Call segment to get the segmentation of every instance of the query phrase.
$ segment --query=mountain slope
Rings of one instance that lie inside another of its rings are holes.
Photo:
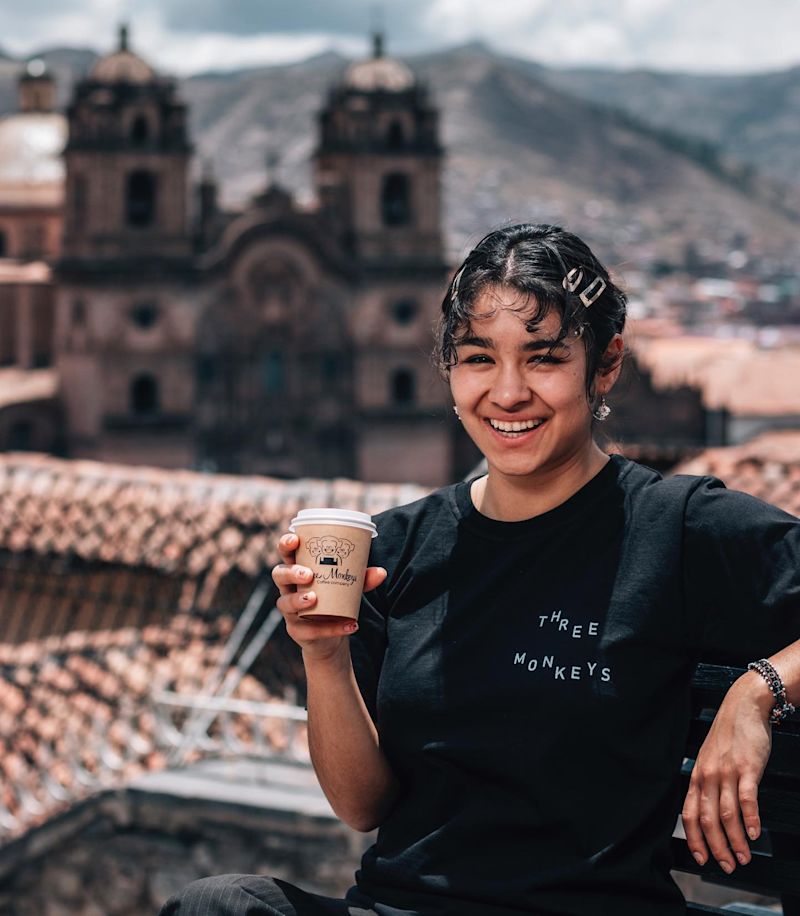
[[[448,222],[455,240],[462,239],[504,219],[537,218],[561,220],[596,237],[606,235],[605,243],[615,248],[639,241],[657,245],[664,256],[674,257],[676,244],[688,234],[730,245],[739,237],[770,236],[780,248],[784,232],[790,249],[797,247],[797,226],[751,198],[654,135],[585,102],[555,89],[541,78],[543,68],[520,68],[486,53],[469,50],[417,60],[417,70],[434,86],[443,114],[444,140],[448,153],[447,186]]]
[[[642,70],[627,72],[596,70],[546,70],[542,75],[550,84],[573,95],[628,112],[644,122],[681,134],[697,137],[715,144],[732,156],[752,165],[765,174],[800,187],[797,150],[800,139],[800,66],[791,69],[772,73],[735,76],[705,76],[654,72]]]
[[[680,112],[698,79],[730,100],[730,81],[749,87],[751,79],[768,95],[770,86],[759,78],[701,78],[639,73],[625,75],[634,88],[624,88],[621,74],[595,73],[598,89],[589,91],[582,75],[553,71],[532,63],[502,57],[477,44],[415,58],[409,63],[430,86],[441,113],[443,143],[446,151],[444,180],[445,222],[450,249],[454,256],[490,226],[517,220],[559,221],[587,234],[613,261],[681,261],[687,239],[700,240],[712,259],[742,245],[782,258],[796,258],[800,236],[798,223],[764,202],[765,194],[776,192],[753,180],[739,180],[712,149],[683,139],[675,129],[676,116],[657,123],[645,115],[651,110]],[[223,203],[239,206],[265,185],[268,156],[278,156],[277,179],[308,201],[312,196],[310,159],[316,140],[316,117],[329,86],[341,76],[347,61],[328,53],[302,63],[193,77],[182,83],[197,153],[195,171],[203,164],[211,165],[221,184]],[[65,75],[87,67],[90,58],[69,60],[52,51],[52,65]],[[0,101],[9,84],[5,62],[0,62]],[[705,110],[716,132],[723,120],[714,106]],[[623,117],[605,107],[608,102],[630,113]],[[696,120],[702,122],[704,108],[695,100]],[[641,109],[624,102],[642,96]],[[782,113],[785,97],[769,110]],[[782,207],[792,199],[780,189]],[[61,93],[69,88],[64,78]]]

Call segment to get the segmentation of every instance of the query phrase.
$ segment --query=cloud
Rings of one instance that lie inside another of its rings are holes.
[[[727,0],[672,0],[646,34],[646,51],[649,58],[656,60],[660,68],[725,71],[732,72],[759,69],[771,70],[798,64],[800,59],[796,37],[800,32],[800,4],[793,0],[764,0],[760,3],[732,4]]]
[[[160,3],[166,27],[175,31],[209,31],[221,34],[249,36],[259,32],[273,34],[324,33],[334,36],[366,35],[376,27],[376,4],[370,0],[326,0],[322,3],[315,0],[216,0],[164,0]],[[420,25],[428,4],[427,0],[404,0],[402,5],[387,6],[378,17],[395,40],[402,42],[424,38]]]
[[[800,31],[800,4],[795,0],[763,0],[758,4],[731,4],[729,0],[604,0],[560,0],[559,4],[543,0],[511,0],[490,6],[481,0],[435,0],[430,15],[423,21],[449,41],[481,36],[502,50],[553,65],[575,66],[593,65],[700,71],[736,71],[780,68],[800,62],[796,38]]]
[[[344,36],[339,38],[323,34],[272,35],[264,34],[243,37],[217,33],[181,33],[163,34],[149,43],[138,32],[134,41],[134,49],[147,51],[145,56],[166,73],[184,77],[193,73],[284,64],[305,59],[328,50],[334,50],[346,57],[353,58],[365,55],[366,46],[363,39]]]
[[[592,65],[702,71],[740,71],[781,68],[800,62],[795,36],[800,33],[800,0],[761,0],[760,4],[709,0],[513,0],[490,4],[483,0],[406,0],[385,5],[382,16],[390,48],[401,55],[480,38],[502,51],[554,65]],[[182,75],[204,69],[226,69],[296,60],[331,47],[349,55],[365,54],[367,36],[375,24],[375,0],[180,0],[31,0],[13,5],[5,4],[0,46],[21,56],[55,44],[109,50],[115,45],[118,22],[131,21],[133,46],[159,67]]]
[[[4,5],[2,16],[3,27],[0,36],[0,47],[22,56],[43,48],[61,46],[85,48],[89,46],[96,47],[98,42],[110,45],[114,42],[118,23],[123,19],[127,4],[126,0],[27,0],[23,3],[12,3],[10,1]]]

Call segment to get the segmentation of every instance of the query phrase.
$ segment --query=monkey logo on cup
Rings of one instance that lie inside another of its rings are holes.
[[[337,566],[352,553],[355,548],[355,544],[344,538],[329,535],[311,538],[307,543],[307,548],[316,561],[318,565],[329,566]]]

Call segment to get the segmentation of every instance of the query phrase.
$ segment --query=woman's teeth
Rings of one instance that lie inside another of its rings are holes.
[[[521,433],[536,428],[541,425],[544,421],[540,419],[534,420],[508,422],[491,419],[487,421],[496,430],[507,434],[512,433]]]
[[[489,423],[496,429],[507,432],[516,432],[531,429],[541,425],[542,420],[533,420],[508,422],[491,419],[489,419]]]

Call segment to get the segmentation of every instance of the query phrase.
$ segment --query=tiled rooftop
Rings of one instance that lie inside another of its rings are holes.
[[[654,385],[660,389],[671,389],[687,385],[701,390],[705,406],[711,409],[724,409],[737,416],[800,416],[800,348],[793,346],[765,348],[750,340],[668,335],[651,336],[635,326],[631,336],[632,348],[636,362],[651,374]]]
[[[117,567],[135,571],[151,570],[184,582],[183,606],[211,606],[225,577],[234,574],[250,581],[268,572],[277,561],[276,542],[299,508],[315,506],[333,506],[375,513],[422,496],[428,490],[408,484],[366,484],[344,479],[330,481],[307,479],[289,481],[260,477],[230,476],[55,459],[45,455],[13,454],[0,457],[0,557],[38,556],[79,560],[97,569]]]
[[[0,455],[0,842],[17,835],[94,791],[165,767],[169,734],[160,734],[151,695],[158,689],[196,695],[222,652],[233,625],[256,584],[277,561],[276,540],[300,507],[329,505],[375,512],[422,496],[427,490],[409,485],[374,485],[345,480],[295,480],[227,476],[62,460],[40,455]],[[238,686],[234,698],[285,703],[299,680],[297,654],[280,628],[257,658],[253,670]],[[260,720],[241,714],[225,719],[231,742],[278,748],[287,741],[285,725],[274,719]],[[263,620],[271,605],[269,597],[253,627]]]
[[[95,633],[75,632],[13,647],[0,644],[0,843],[15,837],[97,790],[127,783],[146,772],[164,768],[169,742],[151,699],[153,689],[196,695],[216,665],[234,622],[228,617],[205,620],[197,615],[177,614],[168,627],[126,628]],[[286,749],[288,731],[280,721],[236,714],[230,724],[239,742],[255,740],[254,726],[258,729],[257,742],[278,751]],[[233,695],[238,699],[266,702],[274,699],[257,679],[246,675]],[[300,745],[305,743],[304,728],[297,732]]]
[[[0,550],[74,554],[88,560],[149,567],[165,571],[198,574],[212,566],[222,572],[235,567],[252,577],[276,563],[275,535],[285,530],[298,509],[311,506],[333,506],[375,513],[424,495],[429,490],[409,484],[366,484],[346,479],[328,480],[303,479],[288,481],[263,477],[229,476],[58,459],[43,455],[15,454],[0,456]]]
[[[738,446],[709,449],[675,468],[673,473],[681,473],[718,476],[729,488],[743,491],[775,505],[795,515],[800,516],[800,429],[765,433],[750,442]]]

